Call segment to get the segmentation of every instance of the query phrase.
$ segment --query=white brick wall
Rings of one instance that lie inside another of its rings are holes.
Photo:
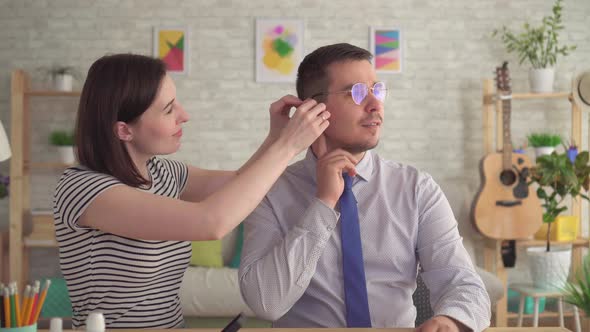
[[[150,54],[152,47],[152,27],[158,25],[185,25],[190,27],[191,75],[176,78],[178,96],[192,117],[185,127],[184,145],[175,157],[203,167],[233,169],[241,165],[263,140],[268,127],[267,110],[270,103],[284,94],[295,93],[294,84],[263,84],[254,82],[254,17],[289,17],[305,19],[305,54],[327,43],[348,42],[368,48],[368,25],[401,27],[404,39],[404,73],[382,77],[393,88],[386,104],[386,116],[383,135],[378,151],[383,157],[413,164],[439,178],[464,176],[478,182],[477,164],[483,153],[481,126],[481,82],[484,77],[493,77],[492,70],[505,59],[510,60],[514,91],[527,90],[527,65],[519,66],[514,56],[508,56],[499,40],[490,38],[491,31],[504,25],[520,29],[523,15],[535,24],[552,9],[553,0],[452,0],[354,0],[322,1],[312,0],[271,1],[201,0],[171,1],[114,0],[88,1],[66,0],[0,0],[0,118],[6,126],[9,118],[10,71],[15,68],[30,70],[52,64],[71,64],[85,72],[93,61],[106,53],[127,52]],[[560,59],[557,65],[556,89],[567,89],[574,70],[590,67],[590,0],[566,0],[564,13],[565,31],[561,37],[562,42],[579,46],[572,56]],[[565,101],[514,104],[513,135],[516,143],[522,142],[526,134],[534,130],[551,129],[568,137],[570,122]],[[53,160],[53,151],[46,143],[48,130],[72,124],[76,105],[70,101],[43,99],[35,102],[33,136],[35,160]],[[33,207],[50,207],[55,176],[34,177]],[[1,169],[6,171],[8,163],[2,163]]]

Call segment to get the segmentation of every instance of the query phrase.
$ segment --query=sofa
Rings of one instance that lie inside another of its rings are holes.
[[[236,257],[236,243],[239,247],[240,233],[238,228],[221,240],[221,254],[224,267],[190,266],[185,275],[181,286],[180,297],[187,327],[219,328],[224,326],[235,316],[241,312],[247,316],[246,327],[270,327],[270,323],[256,318],[253,313],[244,302],[241,296],[236,268],[227,267]],[[475,229],[471,221],[471,205],[477,189],[461,179],[450,179],[439,183],[447,198],[458,221],[459,232],[464,237],[464,245],[470,254],[478,272],[481,276],[493,304],[504,296],[503,282],[494,275],[476,266],[482,265],[481,254],[474,244],[481,243],[482,237]]]

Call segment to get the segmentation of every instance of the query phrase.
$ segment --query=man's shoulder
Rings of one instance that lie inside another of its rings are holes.
[[[313,184],[313,176],[310,171],[306,166],[305,168],[304,160],[300,160],[288,166],[285,170],[273,185],[267,195],[267,197],[277,192],[289,192],[291,189],[299,187],[305,184]]]
[[[383,173],[388,174],[394,174],[400,176],[404,176],[419,177],[424,176],[429,174],[425,172],[412,165],[403,163],[388,159],[383,158],[374,152],[373,156],[375,165],[378,170]]]

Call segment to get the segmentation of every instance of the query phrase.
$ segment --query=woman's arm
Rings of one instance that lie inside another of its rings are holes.
[[[326,110],[324,105],[311,100],[300,104],[293,116],[282,130],[278,139],[265,149],[248,165],[222,187],[201,201],[196,203],[183,201],[142,192],[128,186],[119,186],[106,190],[94,200],[80,217],[79,224],[122,236],[152,240],[208,240],[221,238],[250,214],[282,173],[292,158],[312,143],[328,126],[326,119],[329,115],[317,116]],[[282,99],[284,108],[288,102]],[[271,112],[278,109],[271,107]]]
[[[180,197],[183,200],[194,202],[200,202],[223,186],[239,174],[243,172],[267,150],[273,142],[273,138],[269,135],[258,149],[240,169],[235,171],[207,170],[188,165],[188,178],[186,186]]]
[[[180,197],[183,200],[194,202],[200,202],[223,186],[240,173],[242,173],[261,157],[268,148],[278,140],[283,130],[289,122],[289,113],[292,107],[296,106],[300,106],[303,102],[296,97],[291,95],[287,95],[272,104],[269,111],[270,115],[270,125],[269,134],[257,150],[239,170],[235,171],[226,171],[201,169],[193,166],[188,166],[188,177],[187,184]],[[329,114],[325,112],[324,117],[328,118]]]

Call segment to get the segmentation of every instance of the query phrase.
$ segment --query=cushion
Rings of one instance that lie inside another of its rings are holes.
[[[192,249],[192,254],[190,262],[190,265],[197,266],[210,267],[214,267],[218,268],[223,267],[222,246],[221,240],[216,240],[212,241],[194,241],[191,243]]]
[[[242,298],[238,281],[238,269],[224,267],[216,269],[203,267],[189,267],[186,271],[184,275],[180,290],[180,297],[183,314],[187,316],[208,317],[232,317],[242,312],[247,316],[254,317],[254,314],[245,303]]]
[[[235,251],[233,256],[231,260],[228,265],[229,267],[234,268],[239,268],[243,244],[244,232],[244,225],[242,222],[237,228],[237,233],[235,243]]]
[[[72,308],[66,283],[64,278],[48,278],[51,282],[51,283],[41,310],[40,316],[45,318],[60,317],[73,317]],[[45,283],[42,280],[42,285]]]

